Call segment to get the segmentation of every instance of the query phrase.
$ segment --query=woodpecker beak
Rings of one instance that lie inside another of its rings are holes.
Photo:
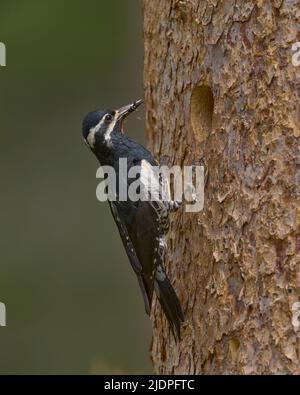
[[[125,118],[131,113],[135,111],[143,102],[142,100],[139,100],[137,101],[121,108],[116,111],[118,119],[118,123],[119,121],[121,124],[121,132],[124,133],[124,126],[123,128]]]

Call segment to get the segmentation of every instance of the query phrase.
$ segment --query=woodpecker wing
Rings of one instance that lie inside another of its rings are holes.
[[[153,283],[150,287],[148,282],[145,277],[145,273],[143,271],[143,267],[140,262],[137,256],[134,245],[131,240],[130,235],[130,227],[129,230],[125,224],[124,226],[124,216],[128,218],[128,207],[124,210],[124,203],[123,205],[118,202],[110,202],[111,211],[117,225],[124,247],[132,267],[134,271],[137,276],[139,284],[142,294],[145,306],[145,311],[150,316],[153,291]],[[136,210],[132,207],[133,212]]]
[[[135,252],[134,248],[128,234],[128,232],[126,228],[119,218],[117,204],[114,202],[110,202],[110,206],[112,214],[117,225],[122,241],[129,259],[132,266],[136,274],[140,274],[142,271],[142,267]]]
[[[133,268],[138,278],[139,283],[144,299],[146,313],[150,314],[156,272],[159,265],[163,265],[165,244],[161,242],[162,232],[166,230],[166,223],[168,223],[168,207],[163,201],[139,200],[135,202],[129,199],[126,201],[116,201],[110,202],[111,210],[116,223],[128,257]],[[150,186],[148,184],[150,177],[154,191],[158,190],[161,179],[155,171],[152,175],[152,167],[157,165],[153,158],[149,158],[152,163],[145,159],[145,153],[143,153],[143,158],[141,159],[135,155],[131,157],[132,161],[129,162],[129,169],[133,165],[140,166],[140,174],[138,178],[140,182],[141,196],[146,197]],[[130,180],[128,180],[128,189],[130,184]]]

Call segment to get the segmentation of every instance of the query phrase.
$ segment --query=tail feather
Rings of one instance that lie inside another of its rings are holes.
[[[154,285],[155,291],[165,315],[170,325],[170,327],[174,336],[175,340],[180,340],[180,331],[181,325],[184,320],[184,316],[182,310],[179,300],[169,280],[165,273],[161,267],[159,267],[156,275],[156,279]]]

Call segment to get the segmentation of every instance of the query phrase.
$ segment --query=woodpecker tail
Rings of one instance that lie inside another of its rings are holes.
[[[170,325],[173,334],[176,341],[180,339],[180,330],[181,324],[184,320],[184,316],[182,310],[179,300],[164,270],[161,266],[159,266],[156,275],[154,286],[155,292],[157,296],[166,317]]]

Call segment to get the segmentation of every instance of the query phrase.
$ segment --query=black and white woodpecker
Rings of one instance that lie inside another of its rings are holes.
[[[184,318],[179,300],[166,274],[164,267],[164,259],[167,246],[165,239],[169,226],[169,213],[179,206],[174,202],[165,200],[145,201],[141,200],[135,201],[122,201],[118,199],[118,185],[116,191],[116,199],[109,202],[112,214],[116,223],[129,260],[137,277],[144,301],[146,313],[150,316],[153,294],[154,290],[169,323],[175,339],[180,339],[180,328]],[[128,172],[132,166],[140,166],[139,180],[142,189],[144,180],[149,179],[147,173],[158,164],[149,151],[141,145],[124,135],[124,121],[129,114],[136,110],[143,101],[140,100],[116,110],[107,110],[90,112],[84,119],[82,129],[84,141],[99,160],[101,166],[112,166],[118,176],[119,168],[119,159],[124,157],[127,161]],[[159,176],[154,175],[158,186],[165,181]]]

